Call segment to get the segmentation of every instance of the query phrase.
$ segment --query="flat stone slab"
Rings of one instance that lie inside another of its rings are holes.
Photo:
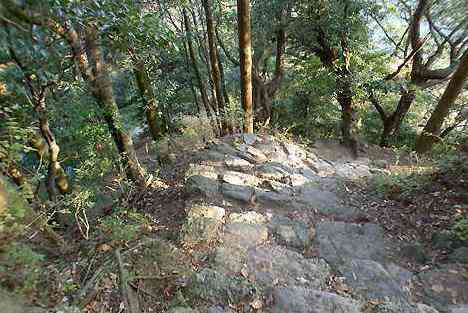
[[[238,170],[243,171],[252,170],[254,166],[249,162],[248,161],[236,156],[228,156],[223,159],[225,163],[226,167],[232,170]]]
[[[330,273],[329,267],[326,262],[320,259],[305,259],[303,255],[280,246],[262,246],[249,250],[247,260],[247,268],[250,280],[258,283],[263,286],[270,288],[274,286],[304,286],[314,288],[323,288]]]
[[[300,220],[294,220],[287,217],[281,216],[274,216],[271,220],[269,226],[270,229],[277,242],[284,245],[296,248],[303,249],[310,246],[313,233],[311,230],[312,228],[307,225],[304,221]]]
[[[249,248],[259,244],[267,240],[268,238],[268,229],[266,225],[235,222],[226,225],[222,239],[224,245],[237,246],[242,246],[246,248]]]
[[[222,195],[228,198],[242,202],[247,203],[251,203],[254,196],[254,188],[250,186],[240,185],[231,184],[227,183],[223,183],[221,186],[221,191]]]
[[[256,186],[259,180],[257,177],[252,175],[235,171],[226,171],[222,173],[222,181],[229,184],[242,186],[247,185],[252,186]]]
[[[276,180],[280,180],[293,174],[294,173],[294,169],[293,169],[288,166],[278,162],[268,162],[256,167],[256,170],[259,177]]]
[[[222,244],[216,249],[215,260],[215,267],[224,272],[236,273],[240,272],[245,266],[247,258],[247,253],[248,249],[265,242],[268,238],[268,229],[266,225],[260,224],[236,222],[226,224],[224,233],[221,239]]]
[[[267,217],[262,214],[259,213],[254,211],[246,211],[248,212],[236,213],[231,213],[228,218],[227,222],[230,223],[236,223],[255,224],[265,224],[267,221]]]
[[[203,243],[209,243],[218,238],[219,231],[223,223],[223,219],[226,211],[222,208],[217,206],[201,205],[195,205],[190,208],[187,215],[187,219],[183,226],[181,231],[182,237],[182,241],[188,246],[192,246]]]
[[[216,271],[211,269],[205,269],[195,274],[192,278],[191,283],[187,290],[192,294],[210,303],[215,304],[221,303],[230,304],[237,304],[246,301],[252,300],[256,296],[257,290],[255,285],[240,277],[228,275]]]
[[[335,266],[344,264],[353,259],[362,259],[373,260],[380,263],[385,263],[387,256],[385,249],[387,245],[381,227],[375,224],[368,223],[364,224],[359,224],[339,222],[331,222],[327,221],[318,223],[316,227],[316,243],[318,244],[320,256],[324,258],[331,264]]]
[[[175,307],[170,309],[165,313],[198,313],[199,311],[191,308],[185,307]]]
[[[301,287],[289,287],[284,288],[276,288],[273,293],[274,304],[271,310],[272,313],[361,313],[360,304],[354,300],[330,293],[318,291]]]
[[[373,313],[440,313],[435,309],[422,303],[412,304],[406,301],[396,301],[388,302],[388,301],[379,304],[373,308]]]
[[[462,304],[460,305],[455,305],[449,306],[449,313],[464,313],[468,312],[468,304]]]
[[[208,197],[219,193],[220,184],[218,180],[218,169],[212,166],[207,165],[191,164],[185,175],[186,179],[186,185],[185,187],[187,191],[201,194]]]
[[[449,305],[468,304],[468,267],[463,265],[449,264],[440,268],[420,273],[414,283],[418,289],[422,292],[422,298],[424,302],[433,306],[439,309],[446,309]]]
[[[297,188],[298,194],[295,199],[308,207],[316,209],[325,214],[330,214],[349,215],[355,212],[354,210],[347,208],[342,208],[339,203],[339,198],[335,192],[328,191],[321,188],[312,183],[301,186]]]
[[[371,300],[378,300],[399,299],[406,300],[409,296],[409,289],[410,281],[412,277],[412,273],[404,269],[393,264],[383,265],[374,261],[369,260],[353,259],[346,264],[337,266],[342,274],[343,273],[346,279],[346,284],[351,287],[354,293],[360,295],[366,299]]]

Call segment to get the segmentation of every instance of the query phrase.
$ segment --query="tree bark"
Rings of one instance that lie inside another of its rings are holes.
[[[380,142],[380,146],[385,147],[389,146],[389,140],[397,134],[405,117],[411,106],[416,96],[416,91],[412,88],[402,91],[400,99],[396,109],[390,116],[385,119],[382,119],[384,127],[381,136]]]
[[[97,28],[90,26],[86,26],[86,40],[87,50],[90,60],[93,64],[92,72],[92,76],[88,77],[92,92],[103,112],[104,117],[118,150],[124,167],[128,177],[138,185],[142,187],[146,186],[145,170],[141,167],[134,148],[132,139],[130,134],[125,131],[118,107],[114,97],[112,83],[110,79],[98,40]],[[80,59],[86,57],[81,51]]]
[[[238,10],[239,48],[241,87],[241,100],[244,113],[244,123],[243,128],[245,133],[253,133],[254,116],[253,111],[252,86],[252,58],[251,35],[250,6],[250,0],[237,0]]]
[[[355,134],[355,112],[353,102],[352,79],[352,74],[350,70],[350,52],[346,35],[343,35],[341,42],[343,65],[336,70],[337,100],[341,107],[341,131],[344,145],[348,147],[356,158],[357,157],[358,151],[357,140]]]
[[[434,143],[438,140],[441,130],[442,125],[457,97],[465,86],[465,83],[468,76],[468,52],[465,52],[457,69],[453,75],[450,81],[431,116],[418,139],[416,145],[416,151],[419,153],[424,153],[430,151]]]
[[[132,55],[133,71],[139,92],[145,108],[145,113],[148,126],[152,137],[155,141],[159,139],[162,135],[163,130],[162,121],[160,123],[160,115],[158,109],[158,104],[152,87],[150,81],[144,62],[134,55]]]
[[[46,105],[46,94],[50,84],[38,86],[34,84],[32,76],[29,72],[16,53],[11,42],[10,34],[8,28],[6,28],[7,36],[8,50],[12,59],[22,73],[25,83],[25,87],[30,93],[36,114],[38,118],[40,132],[48,147],[48,172],[46,185],[48,194],[50,200],[55,201],[57,194],[57,189],[62,195],[70,191],[70,186],[66,175],[58,159],[60,148],[50,127]]]
[[[211,4],[211,0],[202,0],[203,7],[205,12],[209,50],[211,70],[211,74],[213,82],[214,88],[214,93],[215,97],[221,120],[222,129],[222,133],[225,134],[228,132],[228,128],[226,120],[225,111],[225,101],[223,96],[221,76],[218,60],[218,50],[216,46],[216,38],[215,34],[213,17]]]
[[[214,113],[211,107],[207,92],[207,88],[205,83],[202,78],[198,64],[196,56],[192,38],[193,34],[192,27],[185,8],[183,10],[183,15],[185,27],[187,33],[186,37],[189,55],[196,79],[198,83],[199,89],[201,96],[203,105],[210,119],[213,130],[216,135],[220,135],[216,118]]]
[[[272,79],[268,81],[261,77],[259,66],[260,63],[265,60],[264,55],[262,55],[256,59],[252,67],[253,91],[253,102],[255,110],[255,120],[264,125],[268,124],[272,115],[272,104],[276,93],[281,86],[284,73],[283,64],[283,60],[286,44],[286,34],[285,29],[281,28],[276,31],[276,45],[275,68],[274,74]]]
[[[48,146],[48,153],[49,159],[48,170],[47,189],[50,200],[54,201],[57,195],[56,187],[61,194],[64,194],[70,191],[70,186],[66,175],[58,159],[60,148],[56,141],[55,137],[49,126],[48,116],[46,106],[45,91],[44,91],[34,99],[35,103],[35,110],[38,116],[39,122],[39,126],[42,137],[44,138]]]

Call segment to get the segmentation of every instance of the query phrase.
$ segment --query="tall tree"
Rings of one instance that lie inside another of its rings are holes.
[[[314,54],[319,58],[321,62],[335,77],[336,99],[341,108],[341,132],[343,144],[349,148],[353,154],[357,156],[358,151],[355,129],[356,115],[354,104],[353,77],[351,60],[352,48],[356,49],[360,31],[363,27],[362,21],[356,18],[361,12],[362,5],[356,1],[333,1],[328,7],[322,3],[312,3],[308,2],[300,3],[297,8],[299,17],[296,22],[294,35],[295,39],[305,50]],[[354,47],[351,47],[350,42],[354,42]]]
[[[47,94],[50,88],[57,83],[53,81],[40,82],[45,78],[37,78],[33,70],[27,66],[16,52],[11,37],[9,28],[6,24],[2,24],[7,35],[8,50],[10,57],[22,74],[24,83],[24,87],[29,95],[32,104],[38,120],[39,130],[43,140],[46,143],[48,160],[48,169],[46,187],[50,200],[55,200],[58,193],[64,194],[70,191],[70,185],[67,176],[60,163],[59,159],[60,147],[50,126],[48,110],[47,109]],[[34,36],[34,34],[27,34],[27,36]],[[38,44],[36,39],[35,45]],[[42,49],[36,47],[37,50]]]
[[[219,58],[215,32],[215,28],[214,23],[211,0],[202,0],[203,7],[204,9],[206,22],[209,51],[211,71],[211,75],[214,87],[214,96],[218,107],[219,113],[221,118],[222,130],[224,134],[228,132],[228,127],[225,114],[225,100],[223,95],[223,91],[221,75],[218,58]]]
[[[146,119],[150,133],[153,139],[154,140],[158,140],[162,135],[162,123],[160,120],[160,114],[158,108],[158,104],[145,64],[145,62],[130,49],[129,53],[132,60],[133,70],[136,82],[141,98],[143,102]]]
[[[397,134],[416,97],[417,90],[430,88],[447,80],[454,71],[468,43],[466,39],[466,29],[467,21],[466,17],[460,18],[446,18],[446,6],[455,1],[448,1],[448,3],[434,2],[427,0],[418,0],[414,9],[407,4],[402,2],[400,9],[402,16],[407,15],[408,27],[398,42],[391,40],[395,50],[394,54],[403,54],[401,63],[394,72],[385,76],[384,81],[389,81],[397,77],[408,64],[410,68],[409,78],[406,84],[402,84],[400,91],[400,98],[393,112],[387,112],[380,103],[375,95],[371,93],[371,102],[376,108],[383,123],[383,128],[379,145],[387,146],[391,138]],[[390,37],[383,24],[379,21],[379,17],[373,16],[385,34]],[[439,63],[444,63],[444,58],[448,58],[449,63],[446,67],[432,68]],[[463,10],[463,5],[455,4],[455,6],[450,6],[450,10]],[[423,37],[420,30],[426,28],[430,31]],[[407,47],[403,49],[401,44],[406,37]],[[457,13],[451,11],[452,15]],[[437,24],[446,24],[442,26]]]
[[[241,89],[241,100],[244,113],[244,132],[249,133],[253,133],[254,119],[253,113],[252,90],[252,69],[251,34],[250,11],[250,0],[237,0],[238,12],[239,51],[240,65]]]
[[[442,125],[455,101],[455,100],[465,86],[468,75],[468,51],[462,56],[461,61],[444,92],[430,118],[424,128],[416,143],[416,151],[419,153],[424,153],[430,151],[433,145],[438,139],[441,132]]]
[[[211,107],[207,91],[207,87],[202,77],[195,51],[193,40],[194,35],[189,17],[188,16],[187,11],[184,7],[183,11],[183,15],[184,25],[186,33],[186,38],[188,53],[195,76],[198,85],[205,111],[206,111],[211,121],[211,125],[215,133],[219,135],[218,123],[214,112]]]
[[[146,181],[145,172],[140,164],[133,145],[133,141],[131,135],[125,130],[113,92],[112,82],[109,76],[108,69],[102,54],[102,50],[99,40],[98,30],[95,25],[87,24],[85,31],[85,39],[88,55],[91,62],[86,61],[83,51],[84,46],[75,41],[79,39],[74,36],[70,27],[68,31],[68,36],[71,46],[75,48],[73,52],[79,63],[84,63],[82,66],[82,74],[90,84],[94,96],[102,109],[104,116],[111,134],[115,142],[128,177],[141,186],[146,186]]]
[[[266,125],[270,123],[273,111],[273,102],[283,82],[284,74],[284,63],[287,41],[287,28],[292,7],[290,2],[276,1],[272,1],[268,3],[260,2],[254,2],[252,8],[252,28],[255,34],[253,41],[252,81],[253,85],[253,102],[255,114],[255,121],[260,124]],[[270,66],[272,62],[275,66]]]

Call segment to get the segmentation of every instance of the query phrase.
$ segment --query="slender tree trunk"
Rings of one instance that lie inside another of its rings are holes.
[[[49,199],[53,201],[57,195],[57,189],[62,195],[70,191],[70,186],[66,175],[58,160],[60,149],[56,141],[54,134],[50,128],[46,104],[46,97],[48,85],[38,87],[34,85],[32,76],[20,59],[13,48],[10,39],[10,34],[7,28],[7,34],[8,50],[12,59],[21,71],[23,75],[25,83],[25,87],[29,92],[33,100],[34,108],[38,118],[41,135],[48,147],[48,157],[49,161],[48,170],[47,183],[46,183]]]
[[[430,151],[434,143],[439,137],[442,125],[457,97],[460,93],[465,85],[466,80],[468,76],[468,52],[465,52],[457,69],[453,75],[449,83],[430,118],[428,121],[416,143],[416,151],[419,153],[424,153]]]
[[[90,82],[93,94],[102,109],[105,120],[109,128],[111,134],[115,142],[128,177],[140,186],[146,186],[145,172],[141,166],[138,159],[134,148],[132,139],[130,134],[125,131],[118,107],[114,97],[112,83],[108,73],[101,49],[98,42],[98,37],[97,30],[93,27],[87,27],[86,32],[86,41],[89,57],[94,66],[92,78]]]
[[[195,77],[198,83],[199,89],[204,107],[211,121],[212,128],[216,135],[220,135],[217,122],[216,117],[211,107],[210,102],[208,97],[206,85],[203,80],[200,72],[196,56],[193,44],[193,33],[190,21],[187,14],[185,9],[183,9],[183,14],[185,27],[187,32],[187,43],[189,55],[195,75]]]
[[[35,110],[38,116],[39,122],[39,126],[41,134],[48,146],[48,155],[49,159],[47,184],[46,185],[50,200],[55,200],[57,193],[57,189],[62,194],[69,192],[70,188],[67,177],[58,159],[60,148],[56,141],[55,137],[49,126],[48,116],[46,107],[45,90],[34,97],[35,106]]]
[[[197,110],[197,114],[202,117],[205,118],[208,116],[204,106],[200,103],[197,92],[196,92],[194,84],[192,75],[190,75],[190,87]],[[184,44],[184,55],[186,68],[189,72],[190,71],[191,65],[191,60],[190,62],[189,57],[188,46],[186,42]]]
[[[214,88],[214,93],[220,116],[221,119],[222,131],[225,135],[228,131],[225,114],[225,103],[222,90],[221,74],[220,71],[218,57],[218,50],[216,46],[216,39],[215,34],[213,17],[211,4],[211,0],[202,0],[203,7],[205,12],[207,31],[209,50],[211,70],[211,74],[213,82]]]
[[[137,56],[132,56],[133,67],[133,71],[139,92],[145,108],[145,113],[148,126],[153,140],[158,140],[162,135],[163,130],[162,123],[160,121],[160,115],[158,109],[158,104],[147,72],[143,61],[139,60]]]
[[[237,0],[238,10],[239,48],[241,87],[241,100],[244,113],[244,133],[253,133],[254,116],[253,113],[252,66],[251,30],[250,11],[250,0]]]

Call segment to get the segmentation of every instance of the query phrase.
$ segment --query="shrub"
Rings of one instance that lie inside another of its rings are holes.
[[[452,230],[457,239],[464,241],[468,240],[468,218],[463,218],[461,219],[455,223]]]

